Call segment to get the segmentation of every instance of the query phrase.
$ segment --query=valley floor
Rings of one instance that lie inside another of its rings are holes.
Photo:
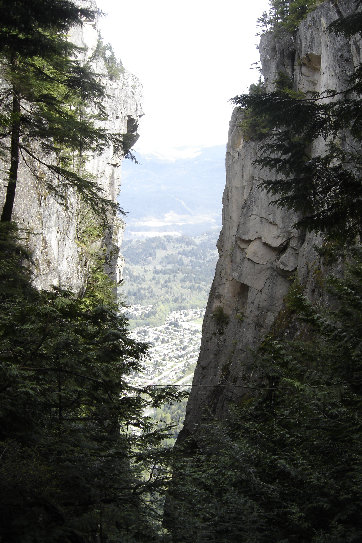
[[[181,385],[190,385],[191,383],[200,348],[202,322],[204,309],[187,309],[185,310],[173,311],[168,315],[164,324],[159,326],[146,326],[138,327],[132,330],[133,339],[150,344],[149,355],[146,360],[144,374],[135,377],[135,385],[168,385],[172,384]],[[137,305],[128,309],[129,318],[142,314],[142,310],[147,311],[150,307]]]

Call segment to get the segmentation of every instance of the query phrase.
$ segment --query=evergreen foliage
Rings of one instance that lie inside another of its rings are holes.
[[[69,0],[36,0],[30,3],[24,0],[13,2],[2,0],[0,7],[1,24],[0,31],[0,65],[4,83],[1,90],[1,113],[0,136],[4,143],[2,154],[9,168],[9,177],[6,200],[3,208],[2,221],[11,220],[17,182],[20,157],[36,176],[42,168],[53,173],[53,179],[47,182],[47,187],[64,199],[67,187],[74,187],[87,203],[103,212],[115,206],[100,194],[95,182],[84,170],[84,163],[88,152],[97,153],[107,145],[121,146],[121,136],[110,134],[95,125],[95,121],[106,117],[101,103],[105,93],[98,77],[89,66],[78,61],[80,49],[68,41],[66,33],[73,25],[80,25],[86,20],[94,20],[96,15],[94,10],[79,7]]]
[[[129,374],[140,371],[147,346],[130,339],[127,320],[120,313],[114,296],[115,286],[104,271],[106,256],[102,247],[108,214],[115,206],[103,197],[97,184],[83,168],[88,156],[112,144],[115,150],[124,151],[124,136],[97,128],[97,122],[106,118],[102,103],[104,90],[96,73],[78,60],[83,51],[68,41],[67,34],[72,27],[95,19],[96,12],[70,0],[52,0],[16,1],[0,0],[0,66],[2,71],[0,137],[3,141],[2,158],[9,170],[6,198],[1,217],[0,242],[0,537],[1,543],[102,543],[121,540],[127,543],[158,541],[159,511],[150,507],[150,499],[156,500],[170,477],[162,444],[168,434],[168,428],[156,428],[144,411],[177,400],[180,395],[176,390],[137,389],[128,384]],[[19,241],[19,233],[11,220],[21,157],[34,175],[47,180],[47,188],[65,200],[68,186],[75,188],[86,203],[83,209],[89,220],[81,224],[78,242],[89,269],[85,291],[79,296],[59,288],[39,292],[32,286],[31,257]],[[119,77],[123,66],[117,64],[110,48],[101,44],[99,53],[105,61],[110,79]]]
[[[83,173],[84,156],[112,142],[121,145],[123,140],[98,130],[83,104],[99,104],[104,92],[93,73],[73,59],[76,48],[65,39],[65,32],[73,25],[95,17],[95,13],[68,0],[0,1],[0,56],[6,84],[2,90],[1,132],[9,167],[8,197],[3,211],[0,238],[0,535],[1,543],[141,543],[161,541],[157,531],[163,492],[169,480],[168,453],[162,446],[166,431],[154,428],[144,410],[179,398],[174,389],[135,389],[126,382],[131,372],[139,371],[147,347],[129,338],[126,319],[118,313],[103,267],[103,255],[92,255],[93,267],[86,291],[80,297],[60,289],[39,292],[31,286],[30,260],[11,221],[20,155],[50,169],[67,184],[76,187],[94,209],[109,208],[93,181]],[[252,368],[244,367],[244,382],[257,392],[240,398],[222,424],[212,420],[199,425],[197,438],[187,439],[176,449],[173,466],[177,477],[169,492],[168,515],[174,543],[359,543],[361,536],[361,412],[362,254],[354,244],[361,232],[360,125],[361,66],[351,75],[349,88],[341,94],[335,91],[303,97],[283,73],[279,75],[274,92],[267,93],[261,83],[248,95],[234,98],[235,103],[245,108],[244,129],[248,139],[257,139],[264,154],[257,162],[267,171],[277,173],[262,182],[268,191],[278,196],[277,204],[292,208],[300,214],[298,225],[323,233],[329,241],[349,245],[348,260],[344,273],[329,279],[327,302],[312,306],[296,280],[284,302],[289,324],[284,330],[273,331],[256,354]],[[275,30],[295,31],[296,25],[317,2],[273,0],[265,25]],[[333,31],[354,35],[361,14],[334,23]],[[103,237],[97,225],[88,224],[79,241]],[[323,139],[326,152],[317,156],[309,151],[314,142]],[[223,314],[214,314],[222,333]],[[110,56],[111,78],[118,73]],[[76,155],[76,169],[70,164]]]
[[[343,93],[333,90],[305,95],[293,87],[286,74],[280,74],[275,83],[275,91],[269,92],[259,85],[259,91],[235,97],[232,102],[245,109],[243,126],[246,139],[260,141],[261,149],[260,157],[256,162],[270,175],[262,183],[269,193],[278,196],[274,203],[295,210],[300,216],[297,226],[324,233],[326,237],[337,239],[343,243],[351,243],[361,232],[361,218],[360,203],[362,198],[360,149],[362,137],[361,92],[361,66],[359,65],[349,77],[349,83]],[[338,25],[338,31],[349,35],[353,18],[348,18]],[[322,151],[318,154],[311,152],[316,143]],[[356,12],[355,18],[359,19],[360,13]]]
[[[269,11],[264,13],[258,20],[259,25],[263,32],[272,31],[276,33],[285,32],[294,32],[297,28],[299,24],[307,15],[311,11],[324,0],[270,0],[269,3],[270,4]]]
[[[362,33],[362,14],[361,10],[362,4],[362,0],[354,0],[352,4],[355,10],[354,12],[346,17],[340,18],[338,19],[330,25],[330,30],[338,34],[342,34],[348,37],[354,36]]]
[[[360,295],[362,284],[362,254],[359,248],[353,251],[354,258],[343,279],[332,277],[328,284],[334,298],[335,310],[326,303],[317,308],[308,302],[299,284],[293,285],[286,301],[289,322],[299,329],[297,337],[290,341],[285,339],[287,330],[267,338],[249,369],[244,367],[244,384],[260,391],[253,395],[245,396],[231,410],[228,418],[221,423],[214,420],[201,424],[195,438],[184,441],[175,460],[177,476],[175,488],[171,488],[168,513],[171,517],[175,543],[197,543],[214,541],[218,543],[246,542],[359,543],[362,529],[360,511],[362,503],[361,482],[362,469],[361,454],[362,358],[361,354],[362,308]]]
[[[92,60],[97,58],[101,58],[104,62],[108,75],[111,80],[117,80],[124,71],[124,68],[121,61],[118,61],[112,48],[110,44],[105,44],[103,41],[101,36],[99,36],[97,46],[92,56]]]
[[[150,421],[144,414],[147,405],[157,407],[164,401],[172,401],[178,396],[174,391],[136,390],[127,383],[127,376],[140,369],[146,345],[134,342],[128,335],[127,321],[112,308],[100,305],[93,293],[88,299],[88,292],[81,298],[60,289],[39,292],[31,286],[26,254],[17,241],[13,225],[1,227],[0,252],[0,335],[1,339],[0,362],[0,447],[2,460],[0,470],[0,538],[3,543],[54,542],[126,541],[130,543],[156,541],[155,519],[144,503],[151,493],[157,493],[169,476],[161,466],[162,450],[158,447],[167,434],[165,429],[154,430]],[[155,467],[156,448],[159,456],[157,474]]]
[[[338,273],[327,279],[318,271],[320,303],[309,302],[297,278],[290,288],[279,320],[247,366],[242,360],[243,383],[249,392],[232,404],[225,419],[218,421],[206,410],[192,436],[184,432],[175,452],[174,468],[175,478],[170,488],[165,520],[173,536],[173,543],[298,543],[360,543],[362,530],[360,511],[362,504],[361,482],[362,470],[361,439],[362,376],[361,355],[362,312],[361,299],[362,280],[361,223],[361,103],[361,67],[357,66],[345,91],[340,93],[332,89],[320,94],[302,95],[285,74],[279,74],[274,92],[267,92],[261,83],[248,95],[236,97],[233,101],[244,109],[243,131],[246,139],[257,141],[261,151],[257,162],[269,175],[261,184],[277,197],[277,204],[295,210],[300,218],[297,225],[321,233],[326,241],[321,253],[339,262]],[[358,8],[355,14],[332,25],[330,30],[344,33],[347,37],[354,34],[360,21]],[[290,20],[292,2],[271,2],[274,10],[285,8],[271,28],[279,32]],[[317,141],[323,151],[318,155],[310,152]],[[311,5],[307,2],[296,3],[304,6],[305,13]]]
[[[154,428],[144,410],[177,400],[179,394],[173,390],[136,389],[127,383],[130,374],[141,369],[147,346],[130,339],[127,320],[121,315],[114,296],[115,286],[104,271],[106,255],[102,247],[108,214],[115,206],[103,197],[97,184],[83,168],[88,156],[112,144],[116,151],[123,151],[123,136],[98,129],[95,123],[106,118],[102,103],[104,90],[96,73],[78,60],[82,51],[67,40],[67,33],[72,27],[95,19],[96,12],[70,0],[0,1],[0,62],[3,84],[1,90],[0,136],[3,141],[2,159],[9,168],[7,193],[1,219],[0,240],[0,483],[0,539],[2,543],[102,543],[121,540],[128,543],[158,541],[159,512],[149,506],[150,496],[157,497],[169,478],[169,471],[161,464],[167,456],[161,445],[168,433],[167,428]],[[81,223],[78,242],[89,271],[85,291],[78,296],[58,288],[39,292],[32,286],[31,257],[19,241],[15,224],[11,221],[20,159],[60,198],[66,199],[68,186],[75,188],[86,203],[83,209],[89,220]],[[122,68],[106,45],[99,53],[106,62],[109,77],[118,78]]]

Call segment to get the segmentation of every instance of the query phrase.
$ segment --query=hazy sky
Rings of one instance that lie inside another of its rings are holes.
[[[135,148],[140,152],[172,159],[183,156],[191,156],[198,148],[226,143],[228,127],[232,106],[228,101],[231,97],[246,91],[251,82],[258,80],[258,72],[250,66],[258,60],[256,29],[256,20],[268,6],[267,0],[98,0],[99,7],[108,14],[101,22],[103,39],[111,44],[127,69],[138,76],[143,86],[144,99],[143,106],[145,114],[140,129],[141,137]]]

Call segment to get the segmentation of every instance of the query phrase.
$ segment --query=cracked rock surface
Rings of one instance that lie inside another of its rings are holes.
[[[321,242],[317,235],[297,231],[293,226],[299,218],[294,212],[276,207],[272,202],[273,197],[267,194],[259,185],[264,173],[254,163],[260,152],[259,143],[251,141],[244,141],[241,128],[242,112],[238,107],[231,117],[226,158],[226,183],[223,199],[223,224],[218,243],[219,258],[204,320],[201,349],[188,404],[183,435],[194,431],[203,414],[222,418],[229,403],[243,394],[243,375],[255,349],[270,330],[283,306],[283,300],[296,273],[306,288],[307,295],[312,299],[318,295],[313,276],[322,265],[315,248]],[[355,39],[348,40],[327,32],[327,26],[338,16],[331,2],[324,2],[302,22],[295,37],[275,38],[270,32],[262,37],[260,47],[262,70],[268,88],[272,90],[274,81],[281,71],[290,75],[303,92],[320,91],[332,88],[340,90],[345,88],[348,75],[361,60],[361,50]],[[349,2],[341,0],[338,4],[344,15],[348,14]],[[311,152],[316,154],[322,151],[321,143],[316,143]]]
[[[27,165],[22,158],[19,165],[19,178],[17,186],[14,210],[14,220],[18,223],[21,236],[32,252],[34,275],[34,283],[37,288],[49,289],[53,285],[78,292],[83,289],[89,269],[89,260],[82,249],[82,232],[91,221],[88,209],[72,188],[62,188],[62,184],[43,166],[36,161],[27,159]],[[138,119],[142,116],[141,99],[142,90],[138,79],[121,67],[118,78],[109,78],[106,65],[103,58],[95,55],[99,37],[97,26],[91,23],[85,23],[82,27],[73,29],[69,39],[81,47],[86,47],[88,51],[79,53],[85,63],[91,59],[93,70],[99,74],[106,89],[106,94],[103,105],[108,116],[107,121],[99,121],[101,126],[113,133],[125,134],[131,146],[137,139]],[[116,203],[120,187],[122,154],[110,146],[100,154],[87,157],[85,168],[96,181],[102,191],[102,196]],[[121,272],[123,260],[119,252],[124,226],[123,222],[120,218],[112,216],[103,238],[94,243],[105,248],[106,254],[106,270],[114,280],[118,280]],[[6,192],[8,164],[0,163],[2,178],[0,185],[0,204],[1,206]],[[64,206],[49,190],[47,183],[54,185],[64,196]],[[47,161],[51,161],[53,157],[42,157]],[[87,251],[98,248],[88,246]]]

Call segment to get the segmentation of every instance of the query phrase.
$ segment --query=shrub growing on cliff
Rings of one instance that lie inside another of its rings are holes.
[[[307,15],[311,11],[324,0],[270,0],[269,3],[270,7],[268,12],[264,12],[262,16],[257,20],[262,30],[262,32],[273,31],[277,33],[281,31],[294,32],[297,28],[299,24]]]
[[[148,406],[158,406],[164,401],[172,401],[177,395],[173,391],[136,389],[127,383],[127,375],[139,369],[146,345],[134,342],[129,336],[126,319],[115,312],[113,307],[98,305],[94,292],[87,300],[87,291],[82,299],[60,289],[39,292],[31,286],[25,251],[17,241],[12,225],[4,224],[0,230],[0,475],[0,540],[5,543],[59,543],[88,543],[92,541],[126,541],[130,543],[156,541],[156,533],[152,527],[153,511],[145,505],[151,492],[156,492],[165,485],[165,475],[162,468],[162,451],[157,449],[165,434],[165,430],[155,430],[143,410]],[[130,425],[138,430],[131,433]]]
[[[362,121],[361,106],[361,65],[349,76],[349,84],[344,92],[330,91],[305,95],[287,85],[280,85],[280,75],[276,83],[276,89],[272,92],[252,93],[235,97],[232,101],[245,109],[246,118],[254,118],[254,124],[262,123],[263,129],[254,136],[249,132],[247,136],[261,142],[261,152],[255,163],[261,166],[268,177],[261,182],[270,194],[276,195],[275,204],[295,210],[301,217],[296,226],[324,233],[326,237],[336,239],[343,243],[350,243],[361,233],[362,221],[360,204],[362,197],[360,149],[362,137],[361,128]],[[311,154],[311,147],[317,143],[322,150],[320,154]]]
[[[207,541],[222,543],[296,542],[301,543],[359,543],[362,529],[360,511],[362,504],[361,478],[362,472],[360,441],[361,437],[362,371],[361,361],[362,307],[360,294],[362,287],[362,253],[356,249],[353,261],[343,279],[334,277],[329,281],[329,288],[335,298],[335,310],[326,304],[317,308],[308,302],[301,288],[293,288],[288,298],[289,317],[287,327],[298,323],[299,334],[292,342],[271,334],[249,368],[243,368],[243,384],[249,392],[232,407],[222,422],[212,421],[199,424],[196,435],[180,444],[175,458],[176,485],[171,487],[168,508],[168,521],[176,543],[203,543]]]

